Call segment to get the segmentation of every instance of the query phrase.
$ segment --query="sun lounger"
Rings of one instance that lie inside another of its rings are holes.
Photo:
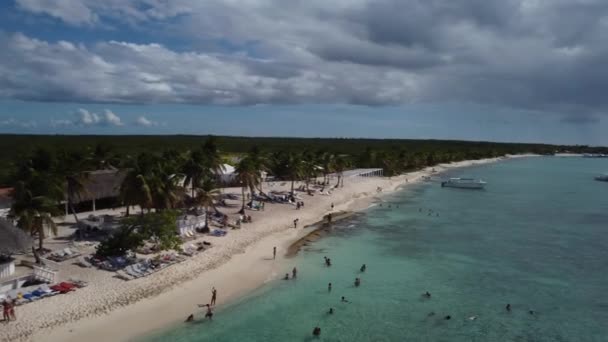
[[[222,230],[216,229],[210,234],[217,237],[221,237],[226,235],[227,233],[227,232]]]
[[[46,284],[44,284],[40,286],[39,290],[40,290],[46,293],[46,296],[53,296],[58,294],[60,293],[49,288],[50,287]]]

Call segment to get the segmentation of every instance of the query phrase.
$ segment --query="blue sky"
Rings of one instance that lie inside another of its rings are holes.
[[[523,0],[488,1],[466,0],[448,4],[440,1],[346,0],[288,3],[272,0],[173,0],[75,0],[71,1],[11,0],[0,3],[0,133],[73,134],[201,134],[265,136],[407,138],[454,139],[608,145],[606,110],[608,99],[603,93],[608,81],[604,64],[608,57],[608,48],[603,42],[608,30],[601,20],[608,12],[608,5],[594,0],[578,3],[564,0],[542,3]]]

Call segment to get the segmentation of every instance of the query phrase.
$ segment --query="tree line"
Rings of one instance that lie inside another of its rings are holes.
[[[287,149],[270,148],[266,149],[257,144],[239,147],[239,152],[221,150],[223,138],[207,137],[203,140],[199,137],[196,144],[180,150],[169,144],[163,148],[126,151],[101,142],[91,147],[79,145],[67,148],[52,146],[37,148],[12,160],[13,170],[5,182],[13,188],[13,202],[10,214],[16,221],[18,226],[39,238],[39,248],[42,249],[46,230],[55,235],[57,228],[52,218],[61,215],[64,202],[78,223],[75,206],[87,192],[86,183],[92,170],[115,169],[123,170],[125,177],[119,188],[118,204],[127,207],[127,217],[133,205],[140,209],[139,216],[149,213],[159,213],[192,208],[204,208],[208,212],[217,202],[219,198],[217,174],[222,172],[226,162],[235,165],[237,182],[242,188],[241,212],[246,208],[246,193],[263,192],[262,173],[267,174],[278,180],[290,181],[293,194],[295,181],[303,181],[307,189],[313,179],[323,177],[322,185],[339,187],[343,182],[342,173],[349,168],[382,168],[387,177],[439,163],[501,156],[505,154],[526,152],[549,153],[555,151],[556,146],[540,145],[423,141],[418,145],[409,142],[398,144],[393,141],[374,140],[365,146],[358,140],[324,139],[296,139],[301,144],[296,148],[290,147],[294,139],[276,138],[275,145],[287,140]],[[129,221],[126,226],[131,228],[146,223]],[[354,145],[339,151],[334,144],[341,146],[350,142]],[[145,230],[147,239],[155,235],[153,230]],[[330,174],[335,174],[337,182],[330,184]],[[261,138],[262,145],[268,144],[268,138]],[[142,229],[127,229],[134,234]],[[167,235],[159,231],[156,235]]]

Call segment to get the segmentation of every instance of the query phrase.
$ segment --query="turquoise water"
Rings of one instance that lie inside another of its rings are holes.
[[[323,330],[319,341],[608,341],[608,183],[593,181],[593,175],[608,171],[608,160],[546,157],[514,160],[478,167],[453,171],[450,175],[480,176],[490,184],[484,191],[441,188],[437,182],[426,183],[397,193],[386,199],[392,206],[374,207],[350,220],[337,224],[331,236],[316,243],[286,265],[286,271],[296,264],[299,271],[297,281],[275,281],[238,302],[218,310],[213,322],[204,321],[199,313],[199,323],[185,324],[150,338],[145,341],[310,341],[313,327],[317,325]],[[323,256],[329,256],[334,264],[328,268],[323,265]],[[362,278],[362,285],[356,289],[353,285],[354,277]],[[361,275],[358,270],[362,263],[367,263],[367,271]],[[420,297],[425,290],[432,293],[431,300]],[[340,303],[340,296],[345,296],[352,303]],[[331,306],[336,311],[332,316],[325,313]],[[328,282],[334,283],[332,293],[327,290]],[[504,310],[507,303],[512,305],[511,313]],[[436,214],[429,217],[429,208]]]

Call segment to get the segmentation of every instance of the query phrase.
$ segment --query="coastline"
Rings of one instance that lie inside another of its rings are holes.
[[[146,278],[128,282],[104,279],[105,283],[88,287],[70,295],[51,298],[19,308],[20,320],[0,331],[0,338],[4,340],[65,341],[126,341],[170,327],[181,322],[191,313],[200,313],[195,304],[208,302],[211,286],[218,288],[218,305],[234,301],[266,283],[280,278],[285,271],[286,253],[289,246],[313,232],[308,228],[291,229],[293,218],[299,218],[303,227],[317,222],[330,211],[330,204],[335,203],[334,211],[359,211],[368,207],[373,199],[408,185],[420,182],[423,176],[429,176],[433,167],[438,173],[450,169],[491,163],[505,158],[491,158],[438,165],[392,178],[362,178],[352,182],[345,182],[345,187],[335,191],[331,196],[317,196],[313,199],[306,198],[306,209],[298,211],[286,205],[273,205],[271,209],[256,215],[253,223],[238,231],[230,231],[229,236],[222,238],[209,238],[215,246],[186,262]],[[276,245],[278,250],[277,260],[272,260],[272,249]],[[380,195],[376,191],[377,186],[384,188]],[[523,157],[532,155],[506,156],[506,158]]]

